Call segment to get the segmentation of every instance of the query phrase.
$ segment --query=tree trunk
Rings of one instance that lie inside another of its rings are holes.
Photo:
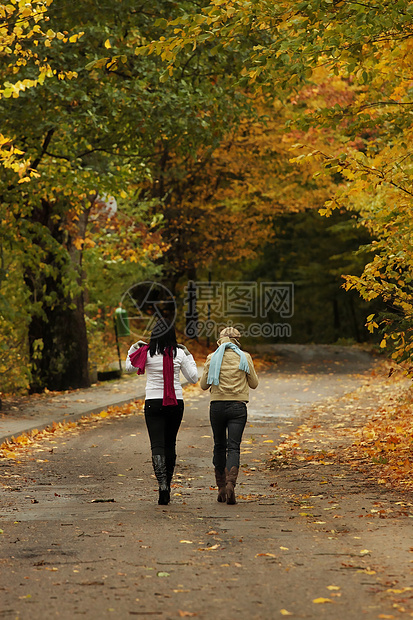
[[[29,326],[29,340],[32,369],[31,392],[38,392],[46,388],[50,390],[63,390],[71,388],[89,387],[90,383],[88,371],[88,351],[86,329],[83,311],[83,294],[80,294],[75,300],[62,299],[56,307],[46,309],[42,316],[34,316]],[[59,290],[56,285],[53,290]],[[41,350],[37,349],[40,343]]]
[[[49,234],[37,235],[33,241],[38,247],[43,268],[37,269],[30,267],[26,269],[25,280],[32,294],[32,300],[37,303],[37,311],[32,317],[29,327],[29,346],[32,369],[31,391],[38,392],[46,388],[50,390],[63,390],[71,388],[89,387],[88,356],[87,334],[84,313],[84,295],[83,291],[84,275],[82,271],[82,249],[79,249],[79,239],[84,239],[89,212],[88,208],[71,222],[69,234],[67,228],[56,224],[56,219],[51,218],[53,206],[43,200],[42,207],[33,212],[32,221],[47,228],[44,232]]]

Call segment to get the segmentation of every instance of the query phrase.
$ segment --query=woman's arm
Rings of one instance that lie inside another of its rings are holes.
[[[184,356],[181,365],[181,370],[185,378],[191,383],[196,384],[199,378],[197,366],[193,357],[188,351]]]
[[[210,384],[207,383],[208,374],[209,372],[210,360],[210,356],[208,356],[205,362],[203,372],[200,383],[201,389],[206,390],[210,388]]]
[[[134,352],[136,349],[134,345],[132,345],[129,350],[126,358],[125,365],[125,370],[130,373],[137,370],[136,368],[132,366],[129,355]]]
[[[130,373],[135,371],[136,372],[137,371],[136,367],[133,366],[130,360],[130,354],[131,354],[136,351],[142,346],[146,344],[145,342],[140,340],[132,345],[129,350],[127,356],[125,364],[125,370]]]
[[[250,372],[247,374],[247,378],[248,384],[250,388],[255,389],[258,385],[258,377],[255,370],[252,358],[249,354],[246,354]]]

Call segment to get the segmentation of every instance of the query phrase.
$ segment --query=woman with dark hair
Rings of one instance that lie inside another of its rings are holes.
[[[159,486],[159,495],[158,504],[167,505],[170,501],[170,487],[176,460],[176,438],[182,420],[184,408],[183,395],[180,379],[180,371],[190,383],[198,382],[198,371],[193,357],[185,346],[177,343],[174,325],[159,320],[152,331],[149,344],[139,341],[130,347],[126,361],[126,370],[130,372],[137,369],[137,374],[142,374],[146,371],[147,377],[145,403],[145,418],[151,445],[153,467]]]

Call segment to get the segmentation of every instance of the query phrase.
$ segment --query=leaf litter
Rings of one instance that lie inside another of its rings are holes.
[[[358,471],[363,472],[381,484],[404,491],[412,491],[413,484],[413,390],[404,376],[394,377],[390,380],[382,373],[373,375],[370,381],[353,392],[338,399],[331,398],[321,404],[312,407],[308,419],[295,430],[282,436],[282,441],[273,450],[269,460],[272,467],[285,467],[295,462],[311,465],[321,465],[346,464]],[[328,479],[319,483],[328,485]],[[383,519],[384,513],[379,514]]]

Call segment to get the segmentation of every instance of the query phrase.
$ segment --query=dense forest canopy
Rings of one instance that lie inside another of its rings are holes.
[[[291,339],[300,342],[362,341],[379,329],[381,348],[390,350],[396,361],[411,361],[412,306],[410,293],[412,265],[411,63],[413,4],[404,0],[361,3],[317,1],[272,3],[265,0],[194,2],[112,0],[110,6],[87,0],[76,6],[66,0],[21,2],[0,5],[0,113],[3,120],[0,137],[0,314],[2,391],[60,389],[90,385],[89,362],[108,358],[108,343],[113,336],[112,315],[125,290],[138,281],[156,280],[172,291],[180,305],[178,327],[183,328],[185,288],[188,281],[294,281],[296,302]]]

